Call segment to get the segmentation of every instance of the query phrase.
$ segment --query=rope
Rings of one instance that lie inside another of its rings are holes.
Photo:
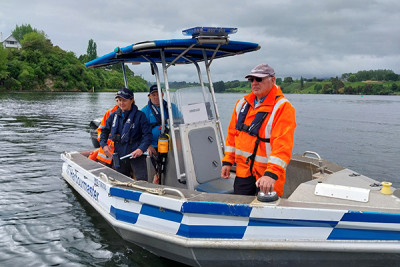
[[[150,188],[138,185],[136,185],[136,182],[123,182],[113,179],[112,181],[110,176],[109,181],[110,183],[114,185],[118,185],[125,186],[133,188],[142,190],[152,194],[163,195],[165,194],[164,190],[160,188]]]
[[[125,186],[145,191],[152,194],[163,195],[167,194],[167,193],[171,194],[171,193],[179,195],[184,201],[186,198],[182,192],[180,190],[172,188],[149,188],[144,186],[136,185],[137,181],[133,182],[122,182],[111,177],[107,177],[104,173],[100,173],[99,176],[100,179],[109,183],[112,185],[116,185]]]

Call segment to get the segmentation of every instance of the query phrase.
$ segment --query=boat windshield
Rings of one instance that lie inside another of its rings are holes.
[[[215,113],[214,105],[212,105],[212,97],[210,91],[206,86],[204,89],[200,86],[197,87],[191,87],[179,89],[172,93],[171,94],[171,100],[173,112],[174,125],[194,123],[197,122],[214,120],[216,118]]]

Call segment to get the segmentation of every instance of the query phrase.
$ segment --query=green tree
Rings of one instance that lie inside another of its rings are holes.
[[[4,85],[7,90],[9,90],[13,91],[21,89],[21,83],[17,80],[13,78],[9,78],[5,80]]]
[[[352,73],[349,77],[348,75],[347,81],[350,82],[356,82],[357,80],[357,76],[353,74]]]
[[[373,89],[371,84],[366,84],[362,89],[362,93],[368,95],[373,94]]]
[[[285,77],[284,79],[284,83],[292,83],[293,81],[292,77]]]
[[[333,92],[332,88],[330,84],[326,83],[326,85],[325,83],[322,91],[323,94],[332,94]]]
[[[0,82],[3,78],[4,80],[8,75],[7,69],[7,65],[8,59],[7,60],[8,55],[7,50],[2,47],[4,46],[0,45]]]
[[[399,75],[398,75],[393,72],[389,73],[388,72],[385,76],[385,80],[388,81],[397,81],[399,77]]]
[[[223,81],[220,81],[216,82],[212,85],[214,85],[214,88],[215,92],[224,92],[225,90],[225,83]]]
[[[88,43],[87,54],[87,60],[90,61],[96,58],[97,58],[97,46],[95,42],[94,43],[93,39],[90,39]]]
[[[360,71],[356,73],[357,79],[359,81],[372,80],[377,81],[381,81],[385,80],[387,75],[390,75],[394,73],[392,70],[384,70],[380,69],[378,70],[373,70],[365,71],[367,70]]]
[[[52,49],[52,45],[50,41],[46,37],[44,33],[32,32],[25,34],[23,40],[22,38],[21,43],[24,49],[29,50],[35,50],[47,53]]]
[[[353,86],[349,86],[344,88],[344,93],[347,94],[355,94],[355,90],[351,87]]]
[[[22,70],[21,72],[18,76],[18,81],[20,81],[22,86],[22,89],[32,89],[32,87],[31,87],[34,81],[34,72],[33,68],[28,65],[24,65]]]
[[[25,35],[25,34],[33,32],[39,32],[36,29],[32,28],[30,24],[23,24],[20,26],[16,25],[16,27],[12,33],[13,36],[20,42],[21,42]]]
[[[232,81],[229,81],[225,83],[225,88],[236,88],[240,87],[240,81],[236,80]]]
[[[339,89],[344,88],[344,84],[341,80],[340,81],[338,77],[334,78],[331,78],[332,85],[332,89],[333,93],[338,93],[339,91]]]
[[[322,89],[322,85],[320,83],[316,83],[318,84],[315,84],[314,89],[316,92],[317,93],[319,93]]]
[[[282,83],[282,78],[276,78],[276,83],[277,85],[281,85]]]
[[[304,87],[304,81],[303,77],[301,77],[300,82],[300,89],[301,91]]]
[[[7,64],[7,68],[9,75],[10,79],[11,78],[17,79],[22,69],[22,65],[20,61],[18,59],[14,58],[13,59],[8,61]]]

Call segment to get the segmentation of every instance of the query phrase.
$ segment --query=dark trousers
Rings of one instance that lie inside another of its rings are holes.
[[[257,188],[255,184],[256,180],[256,178],[251,176],[245,178],[236,176],[235,178],[234,185],[234,194],[245,195],[250,195],[255,196],[257,193]]]
[[[141,155],[143,156],[141,156],[137,158],[120,160],[120,167],[115,169],[119,172],[127,176],[131,177],[131,173],[132,171],[137,180],[143,180],[147,181],[148,180],[147,169],[146,160],[146,156]]]

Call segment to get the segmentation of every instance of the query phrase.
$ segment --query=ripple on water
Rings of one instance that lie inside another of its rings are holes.
[[[2,94],[0,96],[0,183],[1,187],[0,208],[0,266],[7,266],[153,266],[167,266],[169,262],[159,258],[140,248],[123,240],[105,221],[98,213],[69,187],[61,176],[61,166],[60,153],[73,150],[87,150],[92,148],[88,132],[90,120],[98,117],[115,104],[114,93],[93,94],[89,93],[34,93]],[[294,153],[302,153],[307,150],[314,150],[324,158],[351,168],[370,177],[393,181],[395,186],[400,187],[398,150],[400,152],[400,142],[395,141],[396,133],[400,133],[400,97],[365,97],[361,99],[355,96],[287,95],[289,99],[296,109],[297,126],[295,136]],[[219,94],[217,98],[225,135],[235,101],[243,94]],[[147,103],[147,93],[135,93],[135,99],[140,109]]]

